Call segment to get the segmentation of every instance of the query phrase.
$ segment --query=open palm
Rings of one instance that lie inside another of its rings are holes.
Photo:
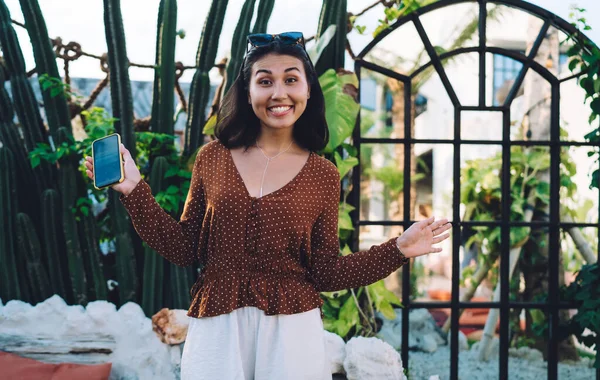
[[[451,235],[448,233],[442,234],[451,228],[451,225],[447,219],[441,219],[436,222],[434,217],[429,218],[415,223],[408,228],[397,240],[399,248],[406,258],[410,258],[436,252],[441,252],[442,248],[437,247],[432,246],[447,239]]]

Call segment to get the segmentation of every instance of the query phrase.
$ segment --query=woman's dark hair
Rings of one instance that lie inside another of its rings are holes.
[[[248,101],[249,83],[253,64],[263,57],[269,54],[287,55],[295,57],[302,61],[310,90],[310,97],[307,101],[306,109],[296,122],[293,128],[293,139],[302,147],[311,151],[320,151],[328,144],[329,134],[325,116],[325,102],[315,69],[306,52],[300,44],[290,45],[281,44],[279,40],[275,40],[267,45],[254,47],[247,53],[238,76],[224,97],[217,115],[217,124],[215,128],[215,135],[228,149],[244,146],[246,149],[255,144],[260,131],[260,122]]]

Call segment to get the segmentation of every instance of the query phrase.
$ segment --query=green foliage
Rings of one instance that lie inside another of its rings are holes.
[[[582,34],[577,33],[570,36],[563,42],[570,45],[567,54],[569,58],[568,68],[573,73],[581,72],[583,74],[578,78],[580,87],[585,91],[584,103],[590,99],[589,105],[590,107],[590,115],[588,121],[594,127],[584,138],[590,142],[600,143],[600,128],[598,118],[600,111],[600,49]],[[587,10],[572,6],[570,16],[572,25],[580,31],[587,31],[591,29],[583,15]],[[594,169],[592,170],[590,187],[600,188],[600,169],[598,169],[598,164],[600,160],[600,152],[596,149],[589,152],[589,157],[595,157]]]
[[[356,101],[353,94],[357,94],[358,80],[354,73],[336,73],[334,69],[330,69],[318,78],[325,98],[326,108],[326,119],[329,127],[330,137],[328,144],[324,151],[326,153],[332,153],[336,147],[340,146],[347,138],[351,136],[360,106]]]

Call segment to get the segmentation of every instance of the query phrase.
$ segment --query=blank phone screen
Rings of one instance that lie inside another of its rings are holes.
[[[118,182],[121,176],[121,170],[119,153],[119,142],[117,134],[94,142],[93,145],[94,171],[96,186],[101,187],[109,185]]]

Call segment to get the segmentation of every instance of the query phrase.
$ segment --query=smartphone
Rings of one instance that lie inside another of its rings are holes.
[[[94,187],[99,190],[115,184],[123,182],[124,178],[123,160],[120,151],[121,138],[119,134],[115,133],[96,140],[92,144],[92,156],[94,171]]]

